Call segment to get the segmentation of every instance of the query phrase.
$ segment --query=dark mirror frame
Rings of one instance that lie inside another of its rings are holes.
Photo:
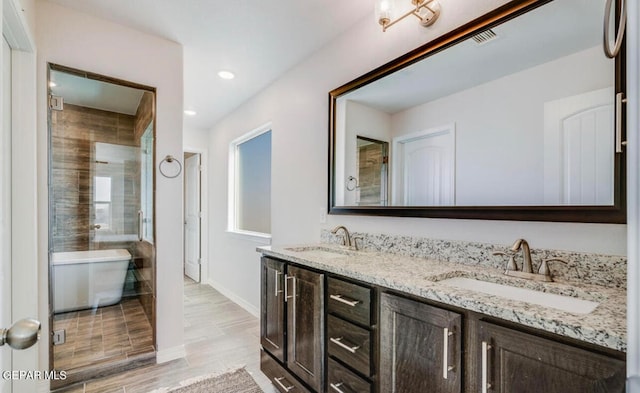
[[[329,130],[328,213],[339,215],[357,215],[469,219],[600,223],[626,223],[626,152],[614,154],[614,204],[607,206],[593,206],[589,205],[569,206],[455,206],[448,207],[394,206],[335,206],[335,128],[336,102],[339,97],[457,44],[486,29],[491,28],[548,3],[553,0],[515,0],[421,46],[384,65],[375,69],[344,85],[329,92]],[[615,93],[625,93],[626,87],[625,52],[623,43],[621,53],[615,58]],[[626,137],[626,111],[622,107],[622,139]],[[617,0],[616,9],[620,8]]]

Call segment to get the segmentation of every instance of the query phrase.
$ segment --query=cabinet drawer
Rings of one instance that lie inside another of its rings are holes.
[[[329,354],[341,360],[356,370],[367,376],[371,376],[370,357],[371,334],[368,330],[358,327],[350,323],[330,315],[328,318],[328,324]]]
[[[329,358],[328,365],[328,370],[327,393],[371,393],[371,384],[347,369],[333,359]]]
[[[368,326],[371,324],[371,312],[370,308],[371,302],[371,289],[331,277],[328,280],[328,296],[327,300],[329,313],[333,313],[351,321]]]
[[[302,384],[269,355],[265,352],[261,350],[261,370],[269,379],[278,391],[282,393],[298,393],[302,392],[306,393],[310,393],[310,391],[304,388]]]

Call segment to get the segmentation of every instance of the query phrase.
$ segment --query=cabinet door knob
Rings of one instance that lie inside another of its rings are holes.
[[[341,383],[333,384],[335,383],[330,383],[330,387],[336,392],[339,393],[345,393],[344,391],[339,388],[343,385],[343,382],[339,382]]]

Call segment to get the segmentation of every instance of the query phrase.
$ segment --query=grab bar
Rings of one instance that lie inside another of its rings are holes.
[[[143,240],[143,214],[142,210],[139,210],[138,213],[138,240],[141,241]]]

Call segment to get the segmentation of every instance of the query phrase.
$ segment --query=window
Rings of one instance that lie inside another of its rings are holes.
[[[106,230],[111,228],[111,177],[95,176],[94,179],[94,200],[95,216],[94,225],[100,225],[100,228]]]
[[[229,187],[229,231],[252,234],[262,236],[271,234],[271,130],[270,125],[265,125],[235,140],[230,144]]]

